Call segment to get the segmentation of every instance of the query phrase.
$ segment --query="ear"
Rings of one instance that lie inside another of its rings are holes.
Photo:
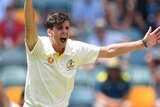
[[[51,37],[52,33],[51,35],[52,32],[49,28],[47,31],[49,37]]]

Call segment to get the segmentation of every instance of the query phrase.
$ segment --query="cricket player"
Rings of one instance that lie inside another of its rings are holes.
[[[25,40],[27,57],[28,69],[26,81],[25,92],[25,100],[24,107],[67,107],[70,96],[74,86],[74,82],[76,70],[79,66],[83,64],[94,63],[97,58],[109,58],[125,54],[145,47],[151,47],[158,44],[158,42],[160,39],[160,26],[153,31],[152,32],[151,26],[142,40],[135,41],[131,42],[114,44],[106,46],[100,46],[102,47],[92,45],[78,41],[73,40],[69,39],[70,35],[70,19],[68,15],[63,13],[52,13],[48,15],[46,22],[47,29],[47,33],[46,37],[40,36],[39,37],[36,25],[34,21],[34,11],[32,3],[32,0],[25,0],[24,8],[25,16]],[[87,78],[92,78],[91,76]]]

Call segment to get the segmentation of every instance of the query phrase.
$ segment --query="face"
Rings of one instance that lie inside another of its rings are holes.
[[[109,73],[110,71],[110,75],[111,79],[116,80],[119,78],[120,74],[120,73],[119,69],[115,68],[111,68],[113,69],[110,69]]]
[[[61,25],[54,27],[53,30],[48,29],[48,33],[50,40],[52,44],[52,45],[57,52],[59,52],[63,50],[64,51],[67,41],[69,37],[70,29],[69,31],[70,26],[69,21],[64,21]]]

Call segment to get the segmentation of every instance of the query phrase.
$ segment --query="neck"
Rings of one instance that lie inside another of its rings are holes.
[[[51,38],[50,41],[52,45],[52,46],[57,53],[59,53],[59,55],[63,54],[63,53],[65,49],[65,47],[62,47],[58,45],[52,41],[51,42]]]
[[[55,46],[52,45],[52,46],[57,53],[59,53],[59,55],[63,54],[65,49],[66,48],[62,48]]]

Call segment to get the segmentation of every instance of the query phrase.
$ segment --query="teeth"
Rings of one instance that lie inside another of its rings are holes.
[[[63,37],[63,35],[61,38],[67,38],[65,36]]]

